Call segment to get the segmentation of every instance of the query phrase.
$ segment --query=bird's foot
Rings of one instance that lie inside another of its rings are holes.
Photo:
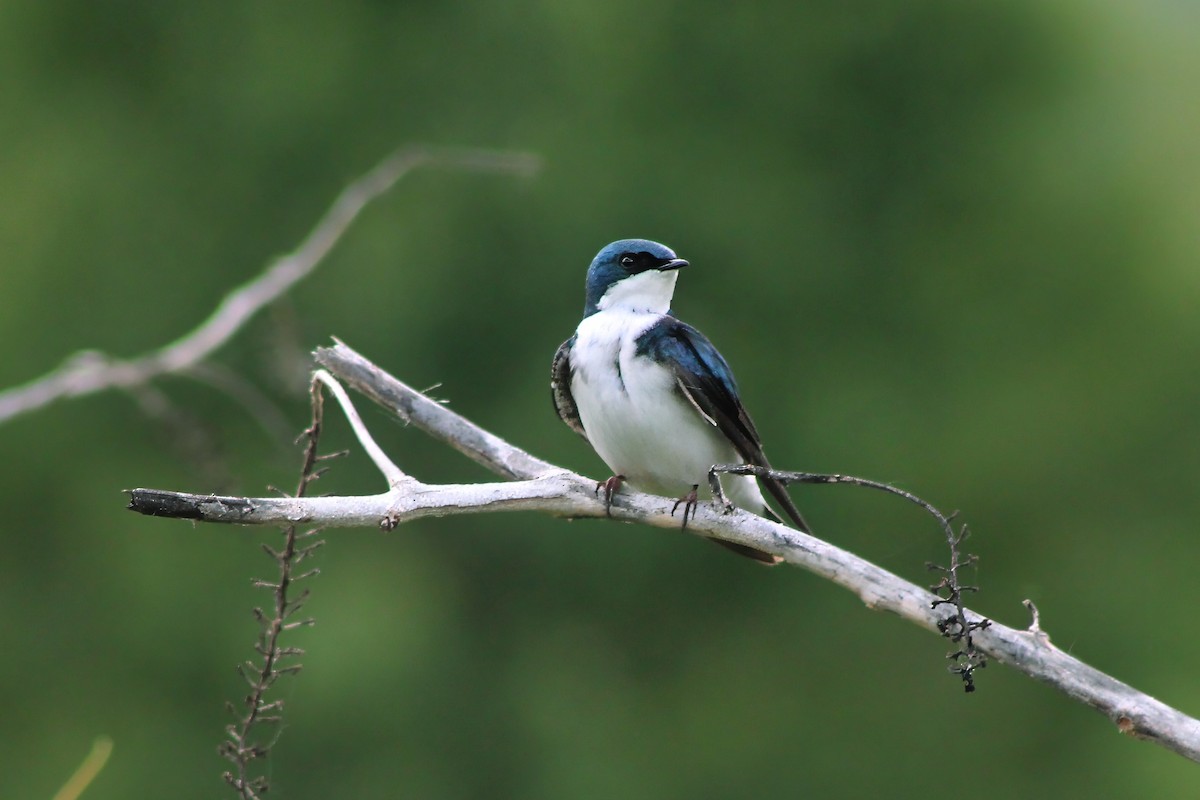
[[[604,481],[597,483],[595,492],[598,496],[603,489],[606,515],[611,517],[611,509],[613,496],[625,480],[625,476],[621,475],[614,475]]]
[[[674,504],[670,515],[674,516],[675,512],[681,504],[684,506],[682,528],[686,531],[689,516],[693,516],[698,502],[698,484],[692,487],[691,491],[678,499]]]

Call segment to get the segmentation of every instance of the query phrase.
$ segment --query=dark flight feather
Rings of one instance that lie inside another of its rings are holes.
[[[696,329],[671,316],[665,316],[660,322],[641,336],[637,343],[637,353],[649,356],[659,363],[673,365],[679,390],[707,421],[716,426],[730,441],[746,463],[770,469],[758,432],[740,400],[731,370],[725,360],[707,338]],[[801,531],[808,533],[810,529],[781,482],[767,477],[759,480]]]

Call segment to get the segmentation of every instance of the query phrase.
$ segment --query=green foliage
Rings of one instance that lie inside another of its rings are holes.
[[[293,247],[343,185],[402,142],[465,144],[539,151],[548,166],[533,182],[424,170],[370,210],[318,273],[217,357],[268,394],[297,434],[309,419],[305,395],[290,380],[306,351],[335,334],[415,386],[432,385],[470,418],[546,458],[603,478],[601,463],[554,416],[548,397],[549,357],[578,321],[586,263],[605,242],[630,235],[662,239],[694,264],[681,278],[675,310],[707,332],[730,360],[777,466],[890,480],[964,516],[981,559],[978,611],[1021,626],[1029,596],[1057,644],[1185,711],[1200,713],[1192,609],[1200,605],[1198,307],[1197,11],[1190,3],[799,3],[217,4],[16,1],[0,5],[0,385],[25,383],[85,347],[131,356],[180,336],[272,257]],[[846,593],[786,567],[769,572],[701,541],[649,529],[517,515],[420,522],[389,534],[329,531],[308,607],[318,624],[293,636],[310,654],[287,694],[287,726],[271,760],[273,792],[287,797],[558,798],[925,797],[967,783],[972,796],[1188,796],[1195,767],[1160,749],[1125,740],[1102,718],[994,664],[970,697],[944,669],[945,642],[864,609]],[[120,394],[65,402],[0,427],[7,462],[0,601],[5,658],[0,659],[0,797],[49,797],[102,733],[116,749],[86,798],[221,795],[223,703],[243,690],[232,665],[251,656],[255,578],[273,569],[257,546],[274,532],[192,527],[125,513],[119,489],[135,486],[256,493],[295,483],[300,453],[262,429],[241,404],[205,384],[175,378],[158,384],[207,448],[198,453]],[[818,534],[920,582],[926,560],[945,560],[939,529],[907,504],[857,489],[793,489]],[[402,466],[424,480],[478,480],[479,468],[368,411],[379,438]],[[319,485],[322,491],[377,492],[381,481],[358,452]],[[327,447],[350,445],[344,426],[332,422]]]

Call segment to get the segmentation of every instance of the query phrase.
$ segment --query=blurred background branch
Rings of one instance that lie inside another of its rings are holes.
[[[324,259],[364,209],[413,170],[428,166],[525,176],[533,175],[541,165],[537,156],[527,153],[485,149],[409,146],[395,152],[344,189],[296,250],[274,262],[259,276],[229,293],[201,325],[178,340],[137,358],[121,359],[91,349],[75,354],[56,370],[24,385],[0,391],[0,424],[63,398],[79,397],[106,390],[136,388],[163,374],[187,372],[231,339],[255,314],[309,275]]]
[[[91,784],[103,769],[112,753],[113,745],[112,739],[106,736],[100,736],[94,742],[90,751],[68,780],[53,797],[53,800],[77,800]]]

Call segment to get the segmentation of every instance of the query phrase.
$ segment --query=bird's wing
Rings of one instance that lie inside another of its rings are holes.
[[[573,335],[558,348],[553,359],[552,366],[551,385],[552,397],[557,414],[568,426],[586,440],[587,436],[582,424],[575,401],[571,392],[572,368],[570,362],[570,352],[576,337]]]
[[[650,356],[660,363],[670,365],[675,374],[677,386],[682,394],[708,422],[719,429],[748,463],[770,469],[757,430],[740,400],[732,372],[725,360],[707,338],[696,329],[673,317],[664,316],[661,321],[638,339],[638,353]],[[800,530],[810,532],[809,528],[781,482],[771,478],[760,478],[763,484]]]

